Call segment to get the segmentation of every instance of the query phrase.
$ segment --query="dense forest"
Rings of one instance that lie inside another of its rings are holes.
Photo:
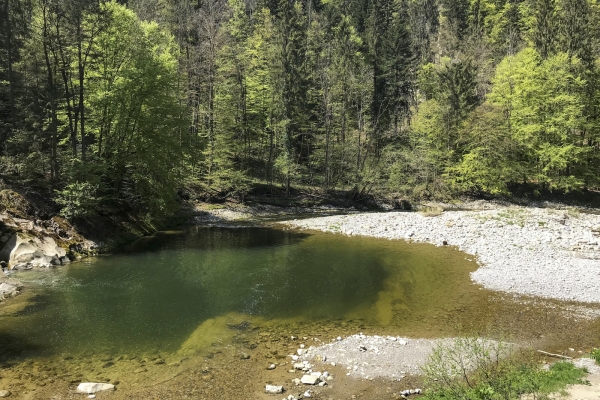
[[[600,4],[593,0],[136,0],[107,2],[95,0],[0,0],[0,178],[6,184],[40,188],[51,194],[66,217],[79,217],[111,204],[151,215],[166,215],[174,206],[177,191],[189,186],[214,195],[241,197],[257,184],[287,196],[298,189],[363,196],[374,192],[420,197],[465,193],[509,194],[518,190],[564,192],[598,188],[600,176]]]

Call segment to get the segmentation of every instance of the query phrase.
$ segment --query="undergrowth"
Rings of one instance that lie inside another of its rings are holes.
[[[590,353],[590,357],[595,360],[596,364],[600,364],[600,348],[594,348]]]
[[[578,368],[568,362],[557,362],[547,369],[543,369],[535,360],[534,352],[517,350],[505,343],[474,338],[458,338],[453,343],[438,346],[423,369],[428,388],[423,397],[428,400],[460,400],[507,400],[520,399],[522,395],[531,394],[537,400],[546,399],[550,393],[555,393],[562,390],[569,384],[586,383],[582,378],[586,373],[585,369]]]

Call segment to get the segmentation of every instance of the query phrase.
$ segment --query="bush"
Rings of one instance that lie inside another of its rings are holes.
[[[95,213],[100,199],[96,197],[98,187],[87,182],[75,182],[66,186],[64,190],[60,191],[56,191],[57,196],[56,201],[62,208],[60,214],[66,218],[71,219],[79,217],[83,217],[91,215]]]
[[[593,348],[591,352],[590,353],[590,357],[595,360],[596,364],[600,364],[600,348]]]
[[[547,370],[541,369],[530,352],[515,352],[511,346],[504,343],[473,338],[458,338],[453,344],[437,346],[423,370],[429,390],[425,392],[424,398],[429,400],[450,399],[481,400],[507,400],[518,399],[524,394],[535,394],[537,398],[543,398],[548,394],[564,388],[568,384],[583,383],[581,378],[585,375],[585,371],[567,362],[557,362]]]

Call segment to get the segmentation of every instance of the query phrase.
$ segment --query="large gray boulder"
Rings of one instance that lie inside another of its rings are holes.
[[[57,245],[54,239],[49,237],[39,238],[22,233],[14,233],[5,243],[0,250],[0,260],[8,261],[9,268],[24,269],[29,266],[36,267],[48,267],[61,264],[61,258],[66,257],[66,250]]]

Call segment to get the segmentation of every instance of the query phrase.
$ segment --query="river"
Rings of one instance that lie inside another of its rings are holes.
[[[537,299],[509,296],[486,290],[472,283],[468,275],[478,267],[471,257],[452,248],[406,242],[259,227],[240,228],[188,226],[174,231],[164,232],[138,242],[118,254],[85,260],[64,268],[15,274],[27,285],[26,295],[11,307],[0,307],[0,360],[5,366],[5,379],[0,382],[25,398],[72,389],[73,382],[88,380],[118,382],[122,394],[151,382],[168,382],[220,357],[233,357],[234,362],[228,361],[232,373],[247,355],[254,362],[282,361],[289,346],[281,340],[294,334],[325,338],[361,332],[431,338],[475,332],[553,349],[570,346],[583,348],[600,342],[598,324],[566,311],[578,305]]]

